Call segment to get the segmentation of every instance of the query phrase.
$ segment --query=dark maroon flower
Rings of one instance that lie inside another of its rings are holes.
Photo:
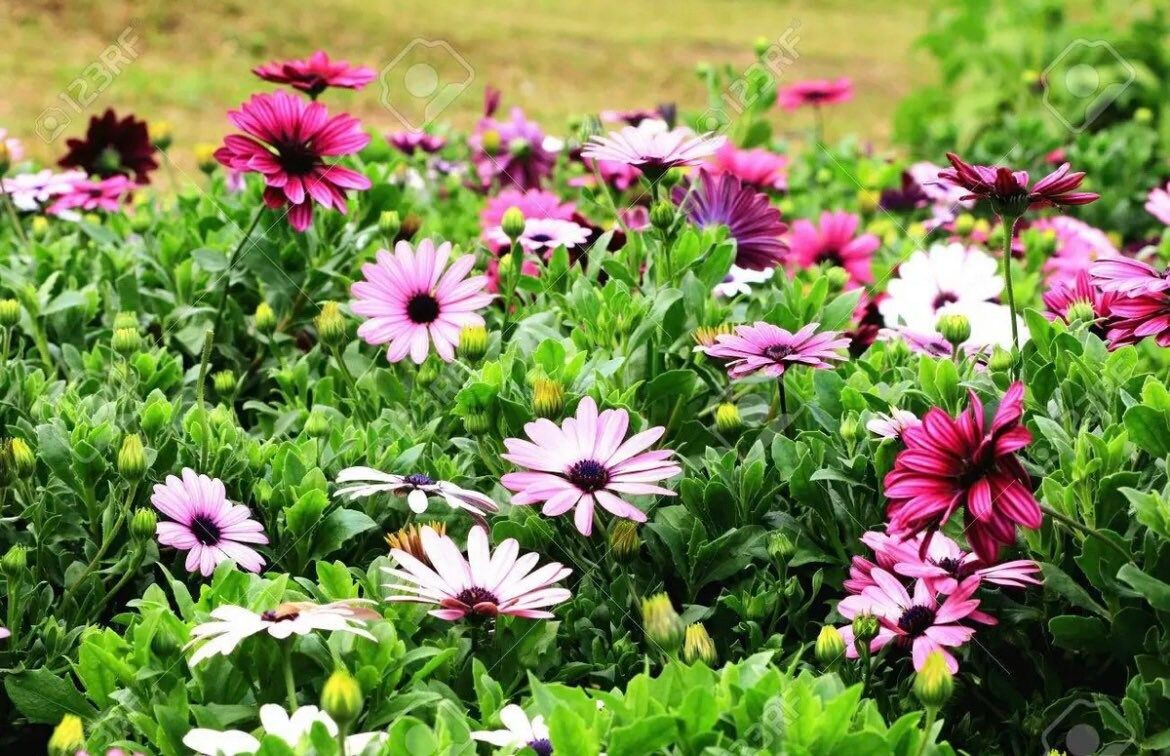
[[[272,62],[253,69],[253,73],[260,78],[271,82],[288,85],[305,93],[314,99],[327,88],[360,89],[375,79],[375,72],[369,68],[350,65],[347,61],[332,61],[324,51],[317,50],[309,58]]]
[[[90,117],[85,137],[81,139],[73,138],[67,140],[68,153],[57,162],[62,167],[83,169],[89,174],[104,178],[115,175],[129,176],[140,184],[149,184],[149,173],[159,167],[154,157],[155,148],[150,139],[146,122],[137,119],[131,114],[120,120],[112,109],[108,109],[103,115]]]
[[[771,204],[767,195],[743,185],[739,179],[730,174],[712,174],[703,169],[700,174],[698,187],[688,192],[684,187],[677,187],[673,194],[674,200],[697,226],[704,228],[716,225],[726,225],[737,244],[735,265],[754,270],[766,270],[780,265],[789,249],[781,238],[788,228],[781,220],[781,212]]]
[[[1029,174],[1025,171],[1016,171],[1000,166],[969,165],[952,152],[946,154],[954,169],[941,170],[938,177],[970,192],[962,199],[986,199],[990,201],[995,212],[1002,217],[1020,218],[1026,210],[1044,207],[1088,204],[1098,199],[1099,194],[1088,192],[1076,192],[1086,175],[1082,172],[1070,172],[1070,165],[1066,162],[1034,185],[1029,186]]]

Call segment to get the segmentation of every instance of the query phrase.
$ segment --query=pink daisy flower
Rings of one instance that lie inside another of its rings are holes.
[[[874,234],[857,234],[861,218],[848,212],[822,212],[819,221],[819,227],[804,218],[793,223],[789,241],[794,265],[807,268],[826,263],[845,269],[849,274],[851,284],[855,286],[872,282],[871,262],[874,253],[882,244]]]
[[[285,61],[276,61],[254,68],[253,73],[260,78],[267,81],[287,85],[306,93],[313,100],[328,87],[360,90],[375,79],[375,72],[370,68],[351,65],[345,60],[333,61],[324,51],[318,50],[306,59],[296,59]]]
[[[1170,225],[1170,183],[1164,188],[1156,188],[1150,191],[1145,204],[1145,209],[1158,220],[1167,225]]]
[[[228,111],[229,120],[246,134],[230,134],[214,155],[220,163],[234,171],[262,173],[267,185],[263,196],[269,208],[289,206],[288,219],[294,230],[303,231],[311,224],[314,201],[327,208],[332,207],[343,214],[347,212],[345,189],[365,190],[371,186],[369,179],[354,170],[325,162],[324,158],[355,153],[369,143],[369,135],[363,132],[357,119],[345,113],[330,117],[325,106],[280,91],[255,95],[237,110]]]
[[[1160,273],[1149,265],[1125,257],[1094,262],[1090,270],[1093,287],[1112,299],[1107,302],[1108,328],[1107,337],[1110,349],[1137,343],[1151,336],[1159,346],[1170,347],[1170,272]]]
[[[737,325],[734,334],[721,334],[717,336],[717,344],[703,349],[707,355],[727,360],[728,375],[732,378],[742,378],[758,372],[775,377],[783,376],[787,370],[800,364],[815,368],[831,368],[831,361],[846,359],[837,350],[848,348],[850,341],[835,330],[816,333],[820,323],[811,323],[793,333],[774,325],[761,321],[751,325]]]
[[[941,533],[921,534],[911,539],[902,540],[879,531],[869,531],[860,539],[874,551],[882,567],[904,577],[924,580],[931,591],[947,595],[954,593],[961,582],[972,577],[1000,586],[1022,588],[1043,583],[1036,577],[1041,571],[1040,565],[1031,560],[1016,560],[987,566],[973,554],[965,551],[952,539]],[[923,543],[929,537],[929,543]]]
[[[1041,218],[1031,224],[1030,229],[1053,232],[1056,236],[1057,246],[1055,254],[1045,261],[1044,268],[1046,280],[1050,285],[1059,282],[1074,284],[1079,273],[1086,271],[1094,260],[1120,257],[1120,253],[1102,231],[1078,219],[1067,216],[1056,216],[1049,218]]]
[[[670,450],[645,451],[665,433],[664,427],[653,427],[625,439],[630,417],[625,410],[613,409],[599,413],[592,397],[585,397],[579,403],[575,417],[566,419],[560,426],[544,418],[525,424],[525,432],[530,440],[511,438],[504,440],[507,451],[503,458],[528,470],[505,474],[500,483],[514,494],[510,502],[516,505],[530,505],[543,501],[542,514],[559,517],[573,508],[577,530],[586,537],[592,533],[595,504],[616,516],[639,522],[647,521],[645,513],[623,499],[622,495],[676,495],[668,489],[652,484],[682,473]]]
[[[894,439],[899,439],[906,430],[921,425],[921,420],[913,413],[906,410],[894,408],[889,415],[878,413],[865,425],[868,430],[881,438]]]
[[[472,149],[472,159],[481,182],[486,187],[496,183],[521,189],[538,189],[545,178],[551,175],[556,159],[556,153],[540,126],[527,118],[521,108],[515,106],[506,120],[495,119],[494,115],[499,103],[499,91],[489,89],[485,96],[485,112],[468,141]]]
[[[697,227],[725,226],[736,243],[735,266],[758,271],[772,269],[781,263],[789,249],[781,239],[788,226],[781,221],[781,212],[771,204],[767,195],[741,183],[740,179],[730,174],[712,174],[700,169],[698,188],[690,190],[678,186],[673,193],[673,198]]]
[[[1069,310],[1074,304],[1083,303],[1090,306],[1096,318],[1102,320],[1107,319],[1112,311],[1112,306],[1118,295],[1112,292],[1103,292],[1093,284],[1089,272],[1083,269],[1071,284],[1063,281],[1056,282],[1043,295],[1043,300],[1047,309],[1046,316],[1052,319],[1058,318],[1067,323],[1069,322]],[[1108,326],[1099,322],[1091,326],[1093,330],[1104,337]]]
[[[385,586],[404,593],[388,596],[386,601],[431,604],[440,607],[429,612],[433,616],[450,621],[457,621],[469,615],[489,617],[504,615],[533,619],[552,618],[554,614],[544,609],[570,599],[570,590],[552,585],[570,575],[571,570],[553,562],[534,570],[539,558],[534,552],[519,556],[519,545],[515,539],[505,539],[492,554],[485,529],[475,526],[467,537],[467,558],[449,537],[438,535],[430,526],[423,526],[420,535],[425,562],[400,549],[392,549],[391,554],[399,568],[384,567],[383,571],[401,581]]]
[[[524,249],[533,253],[550,255],[553,251],[562,246],[571,249],[587,244],[590,234],[589,230],[572,221],[553,218],[535,218],[526,220],[524,230],[517,240]],[[510,240],[499,225],[487,231],[487,240],[499,250],[510,244]]]
[[[575,203],[562,201],[555,193],[537,189],[522,191],[512,188],[507,188],[488,198],[480,216],[484,241],[491,243],[490,233],[494,228],[498,228],[506,211],[512,207],[518,208],[523,214],[526,220],[551,218],[571,222],[576,211]]]
[[[35,211],[54,198],[73,192],[76,184],[88,180],[84,171],[68,171],[56,173],[48,168],[35,173],[24,173],[0,180],[5,193],[7,193],[18,210],[30,212]]]
[[[138,185],[124,175],[114,175],[107,178],[94,180],[84,179],[72,184],[71,190],[58,196],[51,206],[45,211],[49,214],[72,219],[79,217],[79,212],[91,212],[99,210],[110,212],[118,212],[123,202]]]
[[[1069,164],[1065,163],[1032,186],[1027,171],[1013,171],[1008,168],[967,164],[954,153],[946,153],[953,169],[940,171],[939,178],[968,191],[963,199],[986,199],[990,201],[995,212],[1003,217],[1018,218],[1028,209],[1058,206],[1083,205],[1096,201],[1100,196],[1095,193],[1074,191],[1082,183],[1085,173],[1071,172]]]
[[[446,144],[446,140],[442,137],[422,132],[402,131],[404,132],[387,132],[384,137],[390,145],[404,154],[412,155],[417,152],[432,153],[440,151]]]
[[[802,81],[781,89],[778,93],[778,105],[785,110],[794,110],[806,106],[819,107],[823,105],[841,104],[850,101],[854,95],[852,80],[843,77],[833,80],[822,79]]]
[[[786,191],[788,183],[787,170],[789,160],[787,156],[774,153],[764,149],[739,149],[728,141],[711,156],[708,167],[715,174],[728,173],[738,178],[746,184],[760,190]]]
[[[983,404],[973,392],[968,410],[955,419],[936,406],[925,414],[922,425],[903,432],[904,449],[897,455],[893,469],[884,478],[885,495],[889,500],[889,533],[899,537],[940,529],[961,506],[965,513],[965,532],[977,555],[986,563],[996,562],[1001,546],[1014,543],[1016,526],[1039,529],[1043,514],[1033,495],[1030,478],[1015,455],[1032,441],[1031,434],[1022,424],[1024,386],[1017,381],[1008,388],[989,427],[985,427]]]
[[[610,132],[607,136],[593,135],[582,152],[583,157],[597,160],[610,161],[635,166],[653,182],[673,167],[699,165],[712,155],[725,141],[724,137],[709,133],[698,134],[685,127],[669,129],[664,121],[657,120],[645,120],[634,126],[627,126],[616,132]]]
[[[415,249],[405,241],[397,242],[393,254],[386,250],[377,251],[376,262],[362,265],[364,280],[355,282],[351,289],[354,299],[351,306],[354,313],[367,318],[358,330],[358,336],[371,345],[389,344],[387,355],[389,362],[399,362],[408,355],[417,365],[426,360],[431,342],[443,361],[453,361],[461,330],[468,326],[483,325],[485,320],[476,312],[491,303],[492,295],[483,291],[488,280],[483,276],[467,277],[475,261],[474,255],[464,255],[448,264],[452,246],[446,241],[436,248],[431,240],[423,239]]]
[[[1115,259],[1100,260],[1090,265],[1090,275],[1095,286],[1106,292],[1114,292],[1130,297],[1145,294],[1153,294],[1170,291],[1170,270],[1161,273],[1148,264],[1133,259],[1120,257]]]
[[[191,572],[199,571],[205,577],[211,575],[217,565],[228,560],[234,561],[240,568],[258,573],[265,563],[264,558],[254,549],[243,544],[267,544],[268,540],[260,523],[252,519],[249,507],[229,502],[222,482],[184,467],[181,479],[172,475],[166,477],[165,484],[155,484],[151,503],[172,521],[157,523],[157,536],[161,544],[188,551],[184,568]]]
[[[870,652],[876,652],[890,643],[910,650],[915,670],[921,669],[931,651],[940,651],[952,673],[958,671],[958,662],[947,649],[960,647],[973,637],[975,630],[958,623],[972,618],[981,601],[971,598],[980,585],[979,578],[969,578],[958,585],[955,591],[940,602],[938,594],[930,589],[924,580],[915,581],[913,597],[895,576],[882,568],[874,568],[871,573],[874,584],[858,594],[845,597],[838,604],[838,612],[849,621],[862,614],[874,615],[880,622],[879,634],[870,642]],[[851,624],[839,629],[846,644],[846,658],[859,658]]]

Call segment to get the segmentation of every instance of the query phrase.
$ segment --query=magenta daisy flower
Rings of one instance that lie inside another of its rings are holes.
[[[807,80],[782,88],[778,93],[778,105],[785,110],[795,110],[801,107],[839,104],[850,101],[854,94],[852,81],[845,77],[832,80]]]
[[[874,234],[857,234],[861,218],[848,212],[822,212],[818,227],[804,218],[793,223],[789,240],[794,264],[807,268],[827,263],[845,269],[849,274],[851,284],[855,286],[872,283],[873,279],[871,268],[873,254],[882,244]]]
[[[510,438],[504,442],[508,451],[503,458],[528,470],[505,474],[500,483],[514,494],[510,501],[516,505],[530,505],[544,501],[542,513],[549,516],[559,516],[573,509],[577,530],[586,537],[592,533],[595,504],[616,516],[639,522],[647,521],[645,513],[623,499],[621,495],[676,495],[669,490],[653,483],[681,474],[681,469],[670,450],[645,451],[665,433],[663,426],[650,428],[626,439],[630,416],[625,410],[613,409],[599,413],[592,397],[585,397],[579,403],[575,417],[566,419],[560,426],[545,418],[524,425],[529,440]]]
[[[507,120],[496,119],[494,115],[499,103],[499,91],[489,89],[485,96],[485,112],[468,141],[472,149],[472,159],[482,184],[486,187],[496,184],[503,186],[513,186],[522,190],[539,188],[545,178],[551,175],[556,159],[555,150],[551,149],[545,134],[537,123],[528,119],[521,108],[513,107]]]
[[[986,199],[990,201],[995,212],[1002,217],[1019,218],[1029,209],[1058,206],[1084,205],[1096,201],[1100,196],[1095,193],[1074,191],[1082,183],[1085,173],[1071,172],[1069,164],[1065,163],[1035,184],[1030,186],[1028,171],[1016,171],[1000,166],[970,165],[953,153],[946,153],[953,168],[940,171],[939,178],[968,191],[963,199]]]
[[[958,590],[959,584],[971,577],[1000,586],[1021,588],[1042,583],[1036,576],[1041,572],[1039,565],[1032,560],[1018,560],[988,565],[973,554],[965,551],[953,540],[942,533],[922,534],[910,539],[903,540],[878,531],[869,531],[860,539],[874,551],[880,566],[901,576],[924,580],[931,591],[949,595]]]
[[[728,141],[713,154],[708,165],[711,172],[720,174],[725,173],[733,175],[748,185],[760,190],[787,191],[787,169],[789,161],[787,156],[774,153],[764,149],[739,149]]]
[[[1082,269],[1072,283],[1057,281],[1043,295],[1043,300],[1047,310],[1046,316],[1052,319],[1058,318],[1066,323],[1070,322],[1069,309],[1079,303],[1090,307],[1094,315],[1099,321],[1110,317],[1113,303],[1120,296],[1113,292],[1104,292],[1094,285],[1088,272]],[[1093,323],[1091,329],[1103,337],[1107,330],[1107,324]]]
[[[553,614],[545,609],[570,599],[570,590],[552,585],[570,575],[571,570],[553,562],[535,569],[539,558],[534,552],[519,556],[519,545],[515,539],[505,539],[492,553],[485,529],[475,526],[468,535],[466,558],[450,538],[424,525],[419,534],[426,562],[400,549],[392,549],[391,554],[399,568],[384,567],[383,571],[401,581],[385,586],[404,593],[388,596],[386,601],[431,604],[440,607],[429,612],[433,616],[450,621],[460,620],[468,616],[492,617],[503,615],[534,619],[553,618]]]
[[[267,544],[268,540],[260,523],[252,519],[249,507],[229,502],[222,482],[184,467],[181,478],[167,476],[165,484],[155,484],[151,503],[172,521],[157,523],[157,534],[160,544],[187,551],[185,567],[190,572],[198,571],[204,576],[210,576],[217,565],[229,559],[250,572],[259,572],[265,563],[264,558],[254,549],[243,544]]]
[[[1155,188],[1150,191],[1147,197],[1147,201],[1144,206],[1149,213],[1166,225],[1170,225],[1170,183],[1163,188]]]
[[[253,73],[261,79],[271,82],[288,85],[307,94],[313,100],[328,87],[359,90],[374,80],[375,72],[370,68],[351,65],[345,60],[333,61],[324,51],[318,50],[306,59],[296,59],[285,61],[276,61],[254,68]]]
[[[465,255],[448,264],[452,248],[448,241],[436,247],[430,239],[423,239],[415,249],[405,241],[398,242],[392,255],[387,249],[377,252],[376,262],[362,265],[364,280],[355,282],[351,289],[354,299],[351,306],[354,313],[367,318],[357,331],[360,338],[372,345],[388,344],[387,359],[396,363],[409,355],[417,365],[426,359],[432,342],[437,353],[445,361],[452,361],[461,330],[468,326],[485,324],[483,319],[476,311],[491,303],[493,295],[483,292],[488,280],[483,276],[467,277],[475,261],[474,255]]]
[[[112,109],[107,109],[104,114],[90,118],[84,139],[71,138],[65,141],[70,151],[57,162],[61,167],[81,169],[94,176],[105,178],[116,175],[128,176],[141,185],[149,183],[149,173],[158,168],[158,164],[154,157],[155,149],[150,139],[146,122],[129,115],[120,120]]]
[[[735,266],[754,270],[768,270],[780,264],[788,250],[781,238],[788,228],[781,220],[781,212],[771,204],[767,195],[742,184],[739,178],[727,173],[713,174],[700,170],[698,187],[690,190],[678,186],[673,193],[674,200],[683,210],[694,224],[702,228],[713,226],[727,226],[730,234],[736,241]]]
[[[832,368],[832,360],[844,360],[845,356],[836,351],[849,347],[850,340],[836,331],[816,332],[820,323],[810,323],[794,333],[774,325],[761,321],[751,325],[740,325],[735,328],[735,334],[718,334],[716,344],[704,349],[706,355],[726,359],[730,378],[742,378],[758,372],[774,377],[780,377],[790,368],[801,365],[817,368]]]
[[[947,649],[960,647],[973,637],[975,630],[958,623],[972,619],[981,601],[971,598],[981,583],[977,577],[969,578],[960,583],[955,591],[940,602],[940,597],[922,580],[915,581],[913,597],[894,575],[882,568],[874,568],[870,575],[874,583],[859,594],[845,597],[838,604],[838,612],[849,621],[862,614],[874,615],[880,622],[879,634],[870,642],[870,652],[875,653],[890,643],[910,650],[915,670],[921,669],[931,651],[940,651],[952,673],[958,671],[958,662]],[[859,658],[851,624],[839,629],[846,644],[846,658]]]
[[[524,249],[533,253],[549,255],[559,247],[563,246],[567,249],[572,249],[589,243],[590,230],[572,221],[553,218],[535,218],[526,220],[524,230],[517,240]],[[498,249],[505,247],[511,242],[500,226],[487,230],[488,240]]]
[[[387,132],[384,137],[390,145],[404,154],[411,155],[420,152],[431,154],[440,151],[446,145],[446,141],[443,137],[422,132],[403,131],[401,132]]]
[[[1170,291],[1170,270],[1160,273],[1150,265],[1133,259],[1119,258],[1096,261],[1090,267],[1090,272],[1094,285],[1106,292],[1114,292],[1130,297],[1143,294],[1153,294]]]
[[[123,175],[115,175],[104,179],[94,180],[80,180],[73,183],[70,191],[59,195],[52,205],[47,208],[46,213],[69,219],[79,217],[79,212],[92,212],[98,210],[109,212],[118,212],[122,204],[138,185]]]
[[[1116,296],[1109,302],[1108,309],[1109,314],[1107,339],[1111,350],[1126,345],[1135,344],[1146,338],[1153,338],[1160,347],[1170,347],[1170,294],[1164,291],[1131,296]]]
[[[684,126],[671,129],[661,120],[645,120],[634,126],[627,126],[606,136],[593,135],[581,153],[582,157],[602,161],[610,161],[638,167],[653,182],[672,167],[699,165],[712,155],[725,141],[724,137],[709,133],[697,134]]]
[[[264,194],[265,203],[271,208],[289,207],[288,218],[294,230],[303,231],[311,224],[313,202],[336,209],[344,215],[347,211],[345,189],[368,189],[371,183],[365,176],[351,169],[325,162],[324,158],[352,154],[365,147],[370,140],[356,119],[346,114],[331,116],[322,104],[305,100],[282,91],[255,95],[237,110],[228,111],[229,121],[246,133],[229,135],[214,155],[220,163],[234,171],[262,173],[267,185]]]
[[[512,188],[508,188],[488,198],[480,215],[484,241],[498,248],[507,246],[509,242],[495,243],[491,237],[493,229],[499,227],[505,212],[512,207],[519,209],[527,220],[551,218],[566,221],[572,220],[576,211],[575,203],[562,201],[555,193],[537,189],[522,191]]]

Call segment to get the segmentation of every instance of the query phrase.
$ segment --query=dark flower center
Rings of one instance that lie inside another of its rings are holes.
[[[531,741],[526,745],[530,748],[539,756],[549,756],[552,754],[553,750],[550,740],[546,738],[542,738]]]
[[[440,312],[440,306],[438,301],[433,295],[424,292],[414,295],[407,304],[407,314],[411,321],[417,324],[428,324],[435,321],[438,317]]]
[[[821,264],[828,263],[833,266],[840,267],[844,267],[844,262],[840,250],[835,248],[820,250],[822,251],[818,252],[814,262]]]
[[[404,481],[409,484],[416,487],[433,485],[434,483],[433,479],[424,474],[415,473],[405,476]]]
[[[763,349],[764,356],[773,361],[779,362],[790,356],[794,351],[793,346],[778,344]]]
[[[942,291],[937,294],[932,303],[933,310],[937,311],[948,304],[958,301],[958,297],[954,293]]]
[[[214,520],[206,515],[197,515],[191,520],[190,527],[192,533],[200,543],[206,546],[214,546],[220,542],[222,533],[220,528]]]
[[[906,609],[898,621],[897,626],[913,638],[921,636],[927,629],[933,625],[936,615],[935,610],[925,606],[915,605]]]
[[[269,610],[261,613],[261,619],[268,622],[290,621],[296,619],[299,615],[299,611],[287,611]]]
[[[552,241],[553,237],[549,234],[545,233],[536,233],[529,236],[528,239],[532,242],[541,244],[545,244]]]
[[[582,460],[573,464],[568,471],[568,478],[575,486],[588,494],[602,489],[608,484],[610,477],[608,469],[600,462],[593,460]]]
[[[122,157],[119,151],[113,146],[107,146],[102,150],[98,156],[97,165],[98,172],[103,175],[115,173],[122,167]]]
[[[279,144],[277,159],[284,171],[293,176],[301,176],[309,174],[318,164],[319,158],[308,146],[302,143]]]
[[[483,603],[498,604],[499,600],[495,594],[483,588],[477,586],[474,586],[463,589],[455,598],[460,602],[469,607],[474,607],[479,604]]]
[[[959,576],[961,565],[959,560],[952,558],[945,558],[936,562],[936,566],[942,569],[952,576],[955,577]]]

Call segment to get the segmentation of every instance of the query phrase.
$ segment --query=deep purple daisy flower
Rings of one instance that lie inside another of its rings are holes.
[[[766,194],[746,186],[735,176],[729,173],[713,174],[701,169],[698,186],[689,192],[680,186],[674,190],[674,200],[697,226],[704,228],[724,224],[737,243],[735,266],[755,270],[768,270],[780,264],[789,250],[781,238],[788,226],[781,221],[781,212],[771,204]]]
[[[83,169],[89,174],[104,178],[116,175],[128,176],[141,185],[149,182],[149,173],[159,167],[154,157],[155,148],[149,136],[146,122],[136,119],[132,114],[120,119],[111,108],[100,116],[91,116],[84,138],[72,138],[65,141],[70,151],[57,162],[61,167]]]

